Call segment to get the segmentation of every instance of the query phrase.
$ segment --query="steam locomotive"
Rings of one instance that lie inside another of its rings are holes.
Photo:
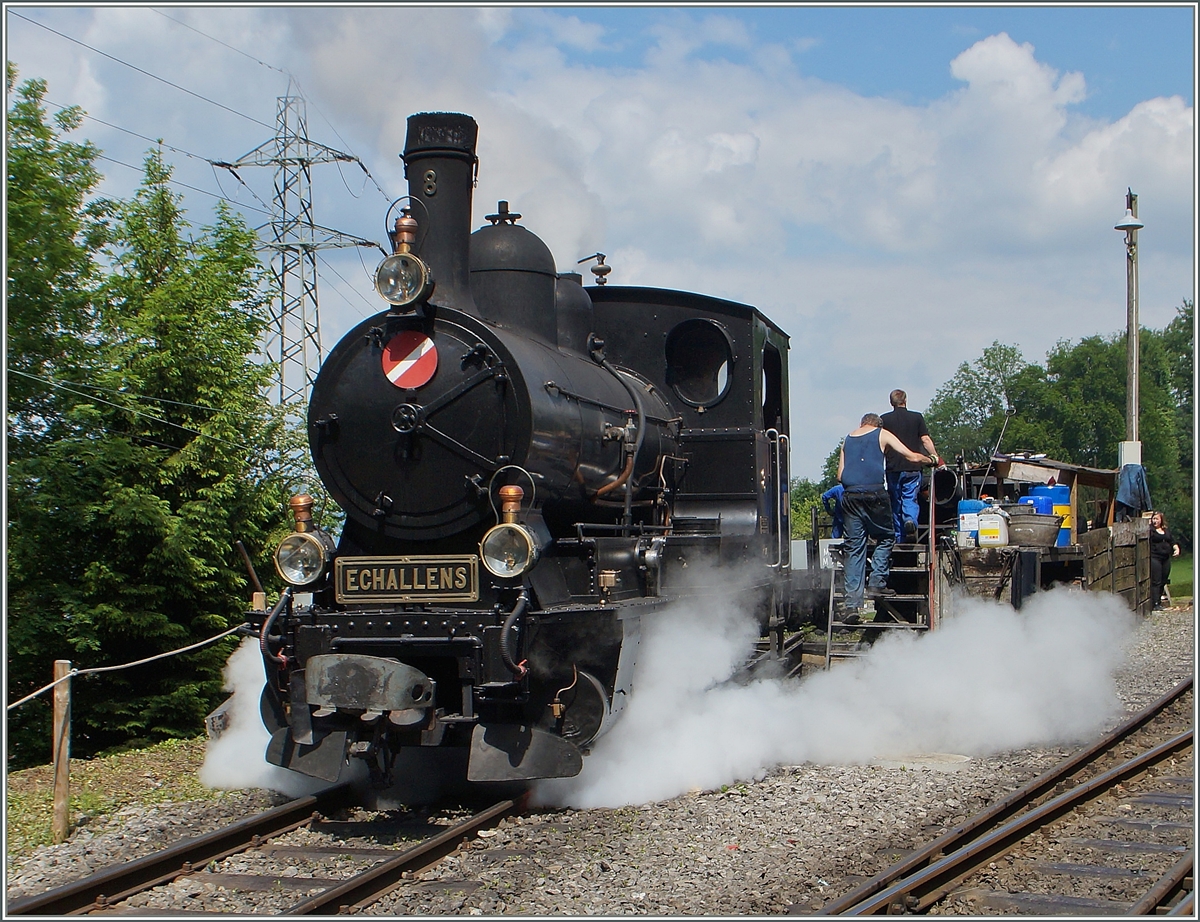
[[[260,711],[271,734],[267,761],[320,779],[337,781],[351,760],[362,760],[379,786],[440,759],[437,772],[463,772],[469,782],[516,782],[578,774],[591,744],[611,726],[632,695],[641,626],[667,605],[737,582],[767,631],[787,617],[790,584],[787,335],[751,306],[682,291],[607,285],[603,254],[592,256],[597,283],[585,288],[578,272],[559,273],[549,248],[501,201],[485,227],[469,230],[478,125],[467,114],[427,113],[410,116],[403,158],[410,193],[389,231],[393,251],[376,270],[376,288],[389,307],[353,328],[328,355],[312,388],[307,423],[312,458],[322,482],[346,514],[338,540],[314,525],[311,496],[293,496],[294,530],[279,545],[274,562],[287,586],[275,608],[249,613],[268,672]]]

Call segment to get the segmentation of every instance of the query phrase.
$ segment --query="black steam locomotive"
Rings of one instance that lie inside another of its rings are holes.
[[[353,328],[329,354],[312,389],[308,419],[310,445],[317,472],[347,516],[337,543],[312,523],[310,496],[294,496],[295,530],[279,545],[275,565],[288,586],[274,610],[250,613],[268,671],[261,712],[270,732],[268,761],[321,779],[336,780],[351,759],[362,759],[382,785],[431,760],[471,781],[515,781],[576,775],[590,746],[622,710],[632,692],[641,625],[667,604],[737,582],[766,629],[778,628],[787,614],[790,584],[787,335],[753,307],[682,291],[604,285],[608,268],[597,253],[596,285],[585,288],[578,273],[558,273],[550,251],[502,202],[483,228],[470,232],[477,124],[466,114],[429,113],[411,116],[403,155],[410,194],[390,233],[393,250],[376,271],[376,288],[391,307]]]

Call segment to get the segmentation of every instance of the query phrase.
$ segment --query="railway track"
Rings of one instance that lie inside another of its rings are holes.
[[[1191,913],[1193,864],[1192,679],[1188,679],[1094,744],[822,908],[818,915],[905,914],[1060,914],[1089,915]]]
[[[192,911],[155,906],[154,888],[169,887],[191,893],[221,889],[230,893],[266,894],[260,911],[269,910],[272,914],[325,915],[359,911],[409,876],[437,863],[471,837],[520,809],[519,802],[505,799],[456,823],[416,832],[426,836],[417,843],[388,848],[341,844],[279,844],[273,841],[303,828],[347,838],[369,834],[368,823],[328,820],[327,815],[351,804],[350,787],[343,785],[290,802],[211,833],[179,841],[157,853],[104,870],[77,881],[8,905],[9,915],[187,915]],[[297,870],[304,863],[340,876],[318,876]],[[230,913],[248,911],[231,899]]]

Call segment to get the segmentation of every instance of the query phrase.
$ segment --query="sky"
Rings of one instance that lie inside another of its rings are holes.
[[[479,172],[473,226],[503,198],[550,247],[562,272],[595,251],[606,252],[611,284],[681,288],[756,305],[790,334],[792,474],[819,479],[823,460],[866,411],[883,412],[893,387],[908,391],[910,409],[925,410],[940,385],[994,341],[1017,345],[1029,361],[1042,361],[1058,341],[1124,330],[1126,289],[1124,236],[1114,230],[1130,186],[1139,197],[1142,325],[1161,329],[1196,288],[1194,108],[1196,17],[1194,5],[1062,6],[310,6],[76,6],[5,4],[5,51],[21,79],[43,78],[52,106],[81,105],[88,115],[78,133],[103,149],[104,195],[132,195],[146,151],[161,138],[191,222],[203,226],[220,196],[234,201],[254,227],[266,222],[273,180],[269,167],[246,167],[235,177],[208,161],[233,161],[272,138],[279,96],[303,96],[310,139],[359,157],[370,177],[352,163],[314,165],[312,191],[316,223],[368,240],[383,240],[387,206],[406,191],[400,159],[408,114],[461,110],[479,122]],[[321,336],[326,353],[355,324],[384,307],[371,285],[377,249],[322,249],[318,266]]]

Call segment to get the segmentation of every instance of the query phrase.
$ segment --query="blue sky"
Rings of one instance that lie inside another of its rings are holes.
[[[1149,7],[1002,6],[856,7],[839,6],[759,7],[746,5],[733,12],[761,40],[783,41],[800,50],[799,65],[804,74],[848,87],[858,93],[920,104],[936,99],[962,85],[949,74],[948,61],[981,38],[1004,30],[1017,42],[1031,42],[1037,49],[1039,59],[1062,71],[1082,71],[1088,78],[1089,96],[1076,107],[1083,115],[1118,118],[1140,101],[1159,95],[1180,95],[1190,104],[1194,104],[1193,41],[1193,8],[1189,5]],[[610,30],[603,49],[571,51],[577,61],[602,66],[636,67],[654,39],[647,27],[683,12],[659,8],[599,8],[567,7],[560,10]],[[718,52],[736,58],[728,48]]]
[[[1019,346],[1029,360],[1041,360],[1055,342],[1124,328],[1124,246],[1113,228],[1129,185],[1140,196],[1143,324],[1161,328],[1195,289],[1195,7],[1138,6],[696,7],[6,6],[6,53],[24,78],[45,77],[50,101],[82,105],[93,118],[80,131],[104,149],[105,194],[131,194],[149,138],[162,138],[193,222],[204,223],[218,195],[233,199],[255,226],[272,194],[269,170],[243,170],[244,187],[204,161],[234,159],[269,139],[278,96],[301,89],[313,139],[359,155],[386,192],[378,192],[355,168],[314,167],[314,201],[317,223],[378,240],[389,200],[405,191],[398,155],[408,114],[436,109],[470,112],[481,125],[475,225],[504,198],[549,245],[562,270],[599,249],[609,254],[613,283],[679,287],[756,304],[791,334],[793,472],[808,477],[865,411],[885,409],[889,390],[902,386],[921,410],[958,366],[995,340]],[[322,339],[327,352],[352,325],[383,307],[369,284],[377,253],[328,249],[319,263]],[[75,43],[17,18],[20,14],[71,36]],[[185,94],[127,64],[193,91]]]

